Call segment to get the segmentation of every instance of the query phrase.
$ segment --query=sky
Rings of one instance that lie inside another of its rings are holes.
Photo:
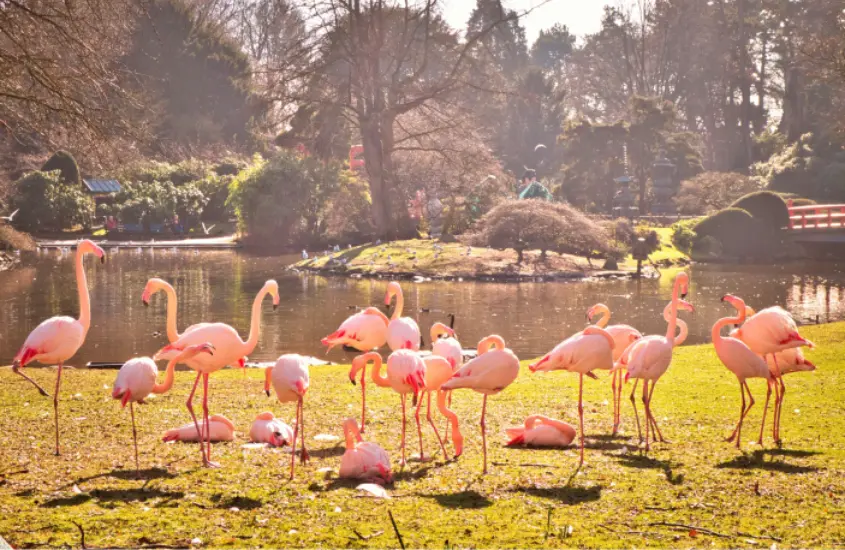
[[[580,37],[586,34],[596,32],[599,28],[604,5],[609,3],[605,0],[549,0],[544,5],[542,0],[503,0],[504,7],[521,13],[536,6],[540,6],[522,19],[522,23],[525,28],[529,46],[533,43],[541,30],[546,29],[557,23],[565,24],[569,28],[570,32]],[[442,4],[445,18],[450,25],[457,29],[463,29],[477,0],[444,0]]]

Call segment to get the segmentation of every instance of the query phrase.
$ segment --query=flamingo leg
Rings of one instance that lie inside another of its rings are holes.
[[[785,386],[783,382],[783,376],[780,376],[778,379],[780,387],[780,403],[777,409],[777,414],[776,423],[777,431],[775,439],[775,444],[781,445],[782,441],[780,435],[780,428],[781,418],[783,407],[783,403],[785,396]]]
[[[447,416],[444,426],[443,430],[444,434],[443,435],[443,439],[444,443],[448,443],[450,438],[449,429],[449,419]],[[439,397],[440,393],[445,391],[448,395],[447,396],[449,407],[451,404],[451,391],[445,390],[438,390],[438,409],[439,407]],[[443,404],[446,405],[446,402]]]
[[[644,409],[645,419],[645,450],[648,451],[650,450],[649,441],[649,433],[650,423],[649,419],[650,415],[649,410],[648,393],[648,380],[644,380],[642,391],[642,400]]]
[[[132,422],[132,430],[133,434],[134,450],[136,470],[136,475],[140,475],[139,468],[138,447],[136,425],[134,410],[134,402],[130,401],[130,410]]]
[[[486,431],[486,423],[485,419],[486,415],[487,398],[487,394],[484,393],[482,410],[480,424],[482,437],[483,451],[483,474],[487,474],[488,471],[487,466],[487,454]]]
[[[366,392],[365,388],[366,380],[366,364],[362,371],[361,380],[362,402],[361,427],[360,432],[365,433],[366,404]]]
[[[201,377],[202,373],[198,371],[194,384],[186,402],[186,406],[192,418],[198,435],[200,439],[200,447],[204,465],[207,461],[204,444],[203,443],[203,433],[199,425],[196,415],[195,415],[192,402]]]
[[[463,446],[463,437],[460,431],[457,415],[447,407],[447,393],[451,394],[451,391],[438,391],[437,406],[440,411],[448,420],[451,424],[451,438],[455,452],[454,457],[456,459],[462,454]]]
[[[416,425],[418,430],[418,434],[420,447],[420,462],[425,461],[424,453],[423,448],[423,442],[420,417],[420,412],[423,401],[421,396],[417,398],[417,402],[415,412],[415,417]],[[418,394],[415,392],[415,397]]]
[[[780,392],[776,399],[776,403],[773,421],[773,437],[776,444],[780,444],[780,436],[779,432],[780,428],[780,419],[785,390],[785,385],[783,384],[782,373],[780,369],[776,354],[772,354],[775,365],[775,371],[776,379],[779,380]]]
[[[741,396],[741,405],[740,418],[737,424],[732,432],[725,441],[729,442],[733,442],[737,436],[741,421],[744,415],[745,407],[745,401],[744,386],[740,380]]]
[[[619,423],[618,414],[617,391],[617,380],[619,371],[613,372],[611,377],[613,405],[613,418],[612,435],[616,435],[618,431]]]
[[[22,371],[22,367],[18,367],[17,365],[13,365],[12,369],[13,373],[20,375],[22,377],[36,388],[42,396],[49,397],[49,394],[34,380]]]
[[[296,444],[298,433],[300,428],[299,413],[299,403],[297,403],[296,410],[296,417],[292,442],[291,457],[290,475],[290,479],[293,480],[294,478],[295,467],[296,449]]]
[[[404,466],[407,464],[405,452],[406,426],[406,401],[405,394],[401,394],[402,412],[402,420],[401,441],[400,445],[401,449],[401,457],[400,466]]]
[[[203,373],[203,410],[205,427],[206,445],[206,462],[205,466],[215,468],[220,467],[219,463],[213,462],[211,458],[210,424],[209,420],[208,397],[208,389],[209,373]]]
[[[57,368],[57,376],[55,390],[53,398],[55,426],[55,454],[56,456],[60,455],[59,436],[59,411],[58,407],[59,403],[59,395],[63,366],[62,362],[59,362]]]
[[[656,379],[651,385],[648,402],[649,402],[649,416],[651,420],[652,424],[652,437],[654,440],[654,434],[656,433],[659,441],[665,443],[672,443],[663,437],[655,418],[652,413],[650,407],[653,395],[654,390],[656,386]]]
[[[632,404],[635,414],[636,423],[638,432],[638,438],[640,443],[642,443],[643,439],[640,421],[636,405],[636,398],[635,396],[638,383],[638,379],[636,379],[630,395],[630,400]]]
[[[780,405],[780,387],[778,383],[776,378],[773,377],[772,382],[774,393],[774,405],[772,427],[772,432],[773,440],[776,440],[777,433],[775,420],[776,420],[778,409]]]
[[[301,463],[305,464],[310,460],[310,456],[306,449],[304,429],[304,418],[303,397],[300,396],[298,403],[298,422],[301,426],[300,430],[301,444],[302,448],[301,453]]]
[[[583,374],[579,374],[579,393],[578,412],[579,416],[580,438],[580,453],[579,468],[583,465],[584,459],[584,446],[585,436],[584,432],[583,409]]]
[[[763,437],[768,407],[769,402],[772,391],[772,383],[771,379],[767,384],[767,391],[762,420],[759,436],[757,444],[761,446],[763,445]]]
[[[433,420],[431,412],[431,390],[427,394],[427,410],[426,417],[436,436],[444,456],[444,460],[448,460],[448,457],[443,440],[440,435]]]

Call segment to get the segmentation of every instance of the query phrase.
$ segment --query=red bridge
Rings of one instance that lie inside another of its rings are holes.
[[[793,241],[801,242],[817,242],[822,243],[845,242],[845,204],[822,204],[802,206],[792,206],[792,200],[788,201],[789,223],[786,229]]]

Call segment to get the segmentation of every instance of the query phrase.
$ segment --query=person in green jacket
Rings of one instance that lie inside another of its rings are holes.
[[[535,169],[527,169],[521,178],[522,184],[518,191],[518,199],[539,199],[549,201],[553,201],[553,196],[546,187],[537,181]]]

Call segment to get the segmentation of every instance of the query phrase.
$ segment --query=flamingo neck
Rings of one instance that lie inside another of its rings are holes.
[[[484,353],[488,351],[492,348],[498,350],[505,350],[505,344],[504,339],[500,336],[496,335],[492,335],[485,338],[478,344],[477,351],[478,355],[482,355]]]
[[[77,249],[75,260],[75,267],[78,293],[80,305],[80,311],[79,322],[83,328],[84,335],[86,335],[90,326],[91,315],[89,291],[87,285],[87,278],[84,270],[83,259],[85,253],[80,245]]]
[[[688,336],[688,325],[681,319],[676,317],[675,321],[678,328],[678,333],[674,339],[674,346],[679,346],[683,344]],[[668,304],[664,309],[663,315],[665,321],[670,322],[671,304]]]
[[[677,326],[677,311],[681,281],[679,276],[675,281],[673,288],[672,299],[670,305],[670,313],[666,335],[666,338],[672,346],[674,346],[676,326]]]
[[[346,421],[344,424],[344,431],[346,450],[355,450],[357,443],[363,441],[357,425],[354,421]]]
[[[156,394],[161,394],[165,393],[171,389],[174,382],[175,368],[179,357],[175,357],[168,362],[165,373],[165,378],[162,384],[155,383],[152,391]]]
[[[400,288],[395,291],[394,296],[396,300],[396,305],[394,311],[392,315],[391,320],[396,320],[401,318],[403,312],[404,306],[404,297],[401,288]]]
[[[257,345],[260,334],[261,312],[261,305],[264,297],[270,293],[269,288],[263,288],[256,297],[253,303],[251,315],[250,329],[248,338],[246,342],[244,342],[242,355],[250,355]]]
[[[365,364],[372,360],[374,364],[371,370],[371,380],[377,385],[383,387],[390,387],[390,383],[386,375],[381,373],[383,362],[381,356],[375,352],[370,352],[373,354],[366,357]]]
[[[162,287],[166,294],[167,300],[167,312],[166,329],[167,337],[170,343],[175,342],[180,336],[177,330],[177,296],[174,288],[169,284],[165,282]]]
[[[604,306],[601,306],[596,309],[596,313],[602,315],[598,322],[594,323],[597,326],[601,328],[605,328],[609,323],[611,317],[611,313],[608,307]]]
[[[264,391],[269,393],[271,384],[271,379],[273,366],[265,368],[264,373],[265,380],[264,385]]]
[[[721,334],[721,330],[724,326],[742,324],[746,318],[746,311],[744,303],[742,303],[738,306],[732,303],[730,304],[737,309],[737,317],[728,317],[720,319],[713,325],[711,333],[711,338],[714,345],[720,345],[723,339]]]

